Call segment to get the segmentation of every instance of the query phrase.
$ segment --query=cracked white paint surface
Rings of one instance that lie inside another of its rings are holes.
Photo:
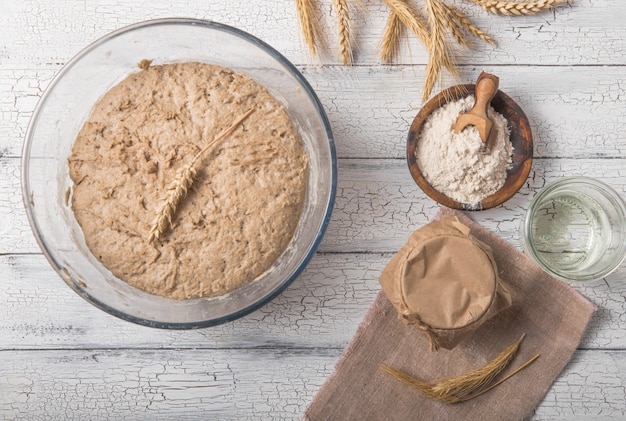
[[[231,323],[209,329],[190,331],[163,331],[134,325],[114,318],[93,307],[67,288],[41,255],[12,255],[0,257],[0,264],[3,269],[3,290],[5,306],[0,307],[0,349],[35,349],[99,348],[103,343],[116,348],[200,347],[225,348],[271,347],[343,348],[352,336],[363,315],[379,290],[378,278],[392,253],[318,253],[300,277],[280,296],[254,313]],[[599,285],[576,288],[599,307],[580,347],[587,349],[626,349],[626,320],[624,306],[626,267],[622,267]]]
[[[12,351],[4,352],[1,412],[7,414],[35,415],[44,414],[46,419],[83,419],[79,414],[89,414],[91,418],[170,419],[231,419],[236,420],[281,419],[297,419],[331,370],[341,350],[329,349],[267,351],[250,349],[237,352],[218,350],[185,350],[174,352],[167,350],[89,350],[45,351],[25,354]],[[537,419],[599,418],[610,419],[622,410],[624,389],[620,376],[626,369],[626,362],[614,351],[582,351],[577,353],[553,386],[536,413]]]
[[[376,48],[388,13],[380,0],[367,0],[353,18],[358,31],[355,67],[339,66],[330,0],[318,0],[327,36],[324,59],[310,58],[302,44],[292,0],[264,0],[248,2],[184,0],[178,1],[57,0],[0,1],[0,275],[0,419],[298,419],[328,374],[378,291],[378,275],[409,233],[431,219],[440,208],[416,187],[405,165],[405,142],[407,130],[419,108],[427,54],[413,38],[403,44],[398,62],[390,67],[379,63]],[[340,159],[337,201],[328,232],[316,256],[300,277],[274,301],[240,320],[214,328],[192,331],[162,331],[134,325],[103,313],[75,295],[51,269],[34,240],[23,209],[19,179],[22,142],[35,105],[54,76],[69,59],[89,43],[112,30],[144,19],[181,16],[210,19],[236,26],[265,40],[297,65],[318,94],[331,122]],[[523,18],[491,16],[464,0],[449,0],[498,40],[498,48],[477,44],[474,50],[458,51],[461,79],[444,78],[441,87],[473,80],[482,69],[500,75],[500,88],[517,101],[529,117],[535,141],[535,160],[530,177],[517,195],[499,208],[469,214],[478,222],[520,248],[519,223],[533,195],[549,182],[565,175],[587,175],[602,179],[626,196],[626,2],[615,0],[575,0],[553,12]],[[626,264],[600,283],[574,287],[599,307],[578,350],[533,417],[538,420],[626,418]]]
[[[596,67],[592,66],[573,66],[523,67],[523,77],[520,77],[520,67],[515,65],[464,67],[463,71],[467,81],[471,81],[484,69],[500,76],[500,88],[517,102],[525,112],[530,122],[535,144],[535,154],[539,157],[605,157],[626,156],[626,138],[623,134],[626,118],[622,110],[626,108],[626,75],[621,66]],[[315,90],[327,113],[337,142],[337,151],[340,158],[404,158],[407,132],[421,105],[420,99],[423,80],[423,66],[322,66],[299,65],[299,68]],[[0,156],[18,157],[29,120],[39,98],[60,66],[44,64],[40,69],[5,70],[0,66]],[[446,84],[455,84],[453,80],[446,76]]]
[[[393,252],[400,248],[410,233],[430,220],[439,211],[439,206],[419,189],[411,177],[404,159],[340,159],[337,196],[329,227],[320,247],[323,252]],[[471,217],[489,229],[496,232],[517,246],[521,247],[519,233],[521,220],[534,194],[548,183],[564,176],[581,175],[600,178],[626,196],[626,156],[619,158],[576,159],[572,158],[535,158],[528,180],[518,193],[502,206],[485,211],[470,213]],[[34,253],[40,251],[32,236],[21,201],[18,158],[0,158],[0,232],[5,233],[0,239],[0,253]]]

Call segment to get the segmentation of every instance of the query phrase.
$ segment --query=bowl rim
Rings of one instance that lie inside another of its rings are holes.
[[[525,113],[517,103],[501,90],[497,91],[491,103],[496,110],[510,110],[511,114],[506,116],[510,128],[512,128],[510,118],[515,118],[517,124],[516,131],[511,130],[511,141],[514,147],[513,156],[513,168],[507,171],[507,179],[504,186],[493,194],[485,198],[476,206],[458,202],[435,189],[424,177],[421,172],[415,155],[418,139],[423,125],[433,111],[453,100],[459,99],[475,93],[475,84],[462,84],[449,87],[442,91],[423,105],[411,124],[406,141],[406,157],[410,172],[414,180],[426,195],[440,204],[453,209],[468,211],[478,211],[493,208],[503,203],[515,195],[524,184],[530,173],[533,159],[533,141],[530,123]]]
[[[622,247],[620,257],[605,269],[586,276],[568,276],[557,270],[550,267],[539,257],[534,248],[530,243],[531,216],[536,205],[548,194],[556,189],[565,185],[581,184],[593,187],[597,189],[620,209],[626,219],[626,202],[623,196],[616,191],[613,187],[601,180],[593,177],[578,175],[561,177],[548,183],[538,191],[531,201],[522,219],[522,243],[525,253],[529,255],[535,263],[550,275],[558,279],[574,284],[590,284],[598,281],[609,275],[619,268],[626,258],[626,243]]]
[[[22,149],[21,166],[21,177],[22,199],[30,226],[36,241],[43,254],[55,271],[68,286],[81,297],[96,307],[118,318],[140,325],[156,328],[176,330],[196,329],[220,325],[242,317],[257,310],[281,294],[301,273],[309,263],[319,246],[328,227],[335,202],[337,185],[337,155],[331,125],[321,102],[310,84],[296,67],[283,55],[267,43],[247,32],[229,25],[205,19],[176,17],[145,20],[121,27],[98,38],[83,48],[75,55],[56,73],[39,100],[30,119]],[[40,234],[39,226],[32,207],[29,175],[31,147],[36,123],[54,88],[64,77],[72,67],[95,48],[120,35],[139,29],[164,25],[182,25],[203,27],[229,33],[258,47],[276,60],[296,79],[314,106],[325,132],[330,164],[330,187],[324,212],[317,233],[309,245],[303,257],[293,271],[275,288],[246,307],[215,319],[190,322],[171,322],[146,319],[125,313],[108,305],[77,286],[63,267],[53,256],[45,240]]]

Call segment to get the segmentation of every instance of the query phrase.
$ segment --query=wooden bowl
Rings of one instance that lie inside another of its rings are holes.
[[[407,161],[412,176],[420,188],[431,198],[440,204],[450,208],[462,210],[484,210],[500,205],[513,196],[525,182],[532,166],[533,148],[532,134],[529,122],[524,112],[509,96],[498,90],[491,103],[492,107],[507,119],[510,130],[510,140],[514,149],[512,157],[512,168],[507,171],[507,177],[505,183],[501,189],[483,200],[475,207],[455,201],[433,188],[423,176],[418,166],[415,152],[422,126],[433,111],[449,102],[463,98],[475,92],[475,84],[467,84],[454,86],[443,91],[426,103],[414,119],[409,131],[407,142]]]

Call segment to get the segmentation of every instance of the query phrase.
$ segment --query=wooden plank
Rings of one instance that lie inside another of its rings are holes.
[[[403,244],[410,232],[428,222],[438,212],[439,206],[422,192],[413,181],[404,160],[393,160],[346,159],[339,161],[339,174],[337,198],[330,224],[321,246],[321,252],[394,252]],[[549,182],[565,176],[582,175],[600,178],[626,197],[626,158],[604,159],[551,159],[536,159],[527,182],[514,197],[501,206],[486,211],[472,212],[470,216],[487,228],[497,233],[515,245],[521,247],[519,232],[523,216],[533,195]],[[22,206],[19,182],[19,160],[15,158],[0,158],[0,253],[31,253],[40,251],[33,238]]]
[[[19,2],[5,2],[0,23],[4,29],[4,45],[0,53],[0,67],[18,69],[48,63],[64,63],[89,43],[114,30],[139,21],[170,16],[184,16],[208,19],[235,26],[266,41],[297,64],[318,63],[332,64],[340,62],[335,17],[328,2],[319,2],[320,22],[325,35],[322,48],[324,53],[321,59],[310,57],[302,39],[294,2],[248,2],[185,0],[174,3],[164,0],[156,0],[139,6],[114,0],[91,1],[86,3],[64,0],[52,3],[35,0],[24,0]],[[510,17],[491,15],[469,2],[453,2],[477,25],[492,35],[498,43],[498,48],[477,41],[472,49],[458,49],[457,63],[484,65],[494,64],[539,65],[626,64],[626,45],[624,37],[626,5],[618,0],[596,0],[592,2],[571,2],[553,11],[548,11],[534,16]],[[358,65],[379,64],[378,47],[388,13],[381,0],[365,0],[363,8],[352,10],[352,23],[355,36],[355,58]],[[412,35],[402,43],[398,63],[424,65],[427,59],[426,50]]]
[[[619,130],[626,124],[626,118],[621,110],[626,107],[625,78],[622,67],[524,67],[523,73],[518,66],[469,66],[462,69],[462,83],[472,83],[482,69],[500,76],[500,88],[518,103],[529,119],[533,135],[535,156],[568,158],[593,157],[622,157],[626,155],[626,139]],[[399,66],[395,67],[360,67],[346,68],[306,67],[303,72],[318,94],[329,116],[336,141],[339,156],[349,158],[404,158],[406,154],[406,139],[410,125],[422,106],[421,96],[424,73],[420,67]],[[446,78],[440,89],[460,83]]]
[[[419,189],[411,177],[403,160],[343,160],[340,165],[337,201],[322,250],[335,252],[350,251],[368,252],[375,251],[394,251],[401,247],[409,233],[430,220],[440,207]],[[534,163],[527,182],[509,201],[498,207],[484,211],[469,213],[470,217],[515,245],[521,247],[520,230],[523,217],[534,194],[550,182],[565,176],[581,175],[599,178],[615,188],[620,193],[626,197],[626,186],[624,176],[626,160],[622,159],[537,159]]]
[[[556,420],[579,419],[623,419],[626,415],[626,356],[624,351],[614,352],[609,351],[605,352],[577,351],[564,371],[554,384],[535,414],[536,418],[543,420],[552,419]]]
[[[61,66],[45,66],[48,67],[36,70],[0,70],[0,157],[13,156],[21,156],[22,147],[28,126],[34,110],[43,92]]]
[[[87,2],[24,0],[17,2],[3,1],[0,14],[0,243],[0,369],[0,419],[88,419],[111,418],[148,419],[298,419],[327,376],[378,290],[377,275],[411,231],[430,220],[439,208],[414,185],[403,162],[405,136],[413,116],[418,112],[427,54],[413,37],[402,45],[399,61],[391,67],[379,64],[376,48],[388,12],[380,0],[365,0],[363,9],[353,14],[357,31],[356,67],[339,66],[331,1],[320,1],[327,51],[321,59],[309,57],[302,42],[293,2],[244,2],[195,0],[136,2],[97,0]],[[314,87],[330,117],[340,158],[339,196],[332,221],[321,249],[304,273],[278,298],[251,315],[227,325],[197,331],[169,332],[132,325],[97,310],[74,294],[49,267],[33,239],[20,200],[19,163],[22,141],[35,105],[54,74],[89,42],[123,25],[164,16],[194,16],[228,23],[263,38],[294,62]],[[615,0],[575,1],[553,11],[526,18],[491,16],[468,1],[448,0],[498,39],[498,48],[482,45],[457,53],[461,76],[458,80],[446,77],[440,87],[472,80],[482,69],[501,75],[502,89],[520,103],[532,122],[537,159],[528,182],[513,199],[497,209],[470,214],[483,225],[520,247],[519,222],[532,196],[549,181],[566,175],[583,174],[601,178],[626,193],[626,141],[621,134],[625,126],[626,2]],[[626,322],[625,315],[626,265],[597,285],[574,287],[598,306],[581,346],[538,410],[533,419],[626,419]]]
[[[18,252],[39,252],[40,250],[35,241],[28,223],[22,200],[22,195],[20,183],[20,172],[19,159],[13,158],[0,158],[0,254]]]
[[[392,254],[330,254],[316,255],[300,277],[280,296],[254,313],[226,325],[192,331],[167,331],[143,327],[117,319],[92,306],[70,290],[52,270],[42,255],[18,255],[0,256],[0,302],[5,303],[0,308],[0,350],[27,349],[100,348],[139,348],[143,347],[190,348],[253,348],[257,347],[342,348],[347,344],[379,290],[378,277]],[[626,321],[623,316],[626,291],[626,266],[605,282],[596,286],[576,287],[579,291],[599,307],[580,346],[586,349],[626,349]]]
[[[471,83],[482,69],[490,71],[501,77],[500,87],[523,108],[530,121],[535,144],[535,155],[539,157],[626,157],[626,137],[622,135],[622,129],[626,124],[626,118],[622,110],[626,108],[626,77],[622,68],[611,66],[525,67],[522,73],[519,66],[488,66],[463,66],[461,82]],[[364,66],[341,67],[337,66],[299,66],[320,98],[331,124],[339,158],[404,158],[406,153],[406,137],[411,123],[421,106],[421,94],[424,72],[421,66],[368,67]],[[39,98],[60,66],[51,63],[35,69],[17,70],[0,70],[0,130],[0,156],[20,156],[22,143],[33,111]],[[461,81],[447,78],[441,88],[456,84]]]
[[[299,419],[319,387],[331,372],[341,350],[332,349],[243,349],[218,350],[201,349],[197,350],[99,350],[11,352],[1,352],[0,401],[0,416],[7,419],[92,419],[103,418],[154,419]],[[624,389],[626,385],[626,351],[578,351],[536,411],[533,419],[552,420],[591,418],[618,419],[626,416]]]
[[[378,276],[386,261],[384,257],[365,258],[360,255],[318,255],[300,277],[279,297],[254,313],[229,324],[206,329],[186,331],[168,331],[144,327],[120,320],[92,306],[70,290],[49,266],[42,255],[0,256],[0,277],[2,284],[0,299],[5,305],[0,307],[0,349],[73,348],[121,347],[270,347],[274,346],[299,347],[343,347],[352,335],[378,290]]]

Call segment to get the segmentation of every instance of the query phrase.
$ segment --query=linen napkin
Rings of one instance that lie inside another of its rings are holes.
[[[571,358],[595,309],[594,305],[565,283],[552,277],[514,247],[475,223],[462,213],[443,208],[437,215],[437,219],[454,214],[470,228],[473,235],[492,247],[500,277],[512,294],[512,306],[485,323],[472,335],[452,350],[430,351],[428,341],[418,330],[401,322],[396,311],[382,291],[377,296],[338,362],[334,371],[318,391],[305,414],[305,420],[519,420],[530,418],[556,378]],[[378,368],[383,363],[405,372],[414,377],[428,382],[465,373],[482,366],[518,339],[523,333],[527,334],[516,357],[501,375],[505,375],[537,353],[542,355],[534,363],[495,388],[476,398],[462,403],[448,404],[430,399],[408,385],[397,380]]]

